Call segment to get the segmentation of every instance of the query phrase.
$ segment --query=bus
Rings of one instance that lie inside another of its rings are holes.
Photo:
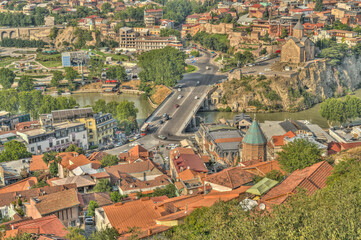
[[[149,123],[144,123],[141,129],[141,136],[145,136],[147,134],[149,127]]]

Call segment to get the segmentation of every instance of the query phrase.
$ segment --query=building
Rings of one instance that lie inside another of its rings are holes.
[[[202,153],[211,157],[212,161],[231,166],[235,165],[235,164],[240,157],[240,154],[242,146],[242,140],[243,136],[240,130],[234,127],[229,126],[221,124],[201,124],[199,129],[195,137],[198,145]]]
[[[64,122],[62,123],[58,123],[51,125],[43,126],[42,128],[21,132],[18,131],[17,134],[19,136],[24,140],[28,151],[34,154],[41,154],[45,152],[54,151],[62,151],[66,149],[70,144],[74,144],[84,149],[88,149],[88,140],[87,131],[84,123],[68,122]]]
[[[179,49],[183,46],[177,39],[177,37],[173,36],[165,37],[145,36],[141,36],[135,39],[135,49],[138,51],[148,51],[156,49],[161,49],[168,46],[172,46]]]
[[[286,43],[282,46],[281,57],[281,62],[298,63],[306,62],[314,59],[315,53],[315,48],[314,44],[309,38],[304,35],[304,27],[301,23],[300,20],[293,29],[293,33],[292,37],[288,37]]]
[[[30,166],[30,159],[22,159],[18,160],[0,163],[0,186],[6,186],[10,184],[14,183],[22,179],[28,175]],[[1,193],[1,188],[0,191]]]
[[[331,175],[333,168],[330,164],[325,161],[322,161],[304,169],[295,171],[290,175],[281,183],[272,189],[265,195],[261,199],[262,202],[269,206],[272,205],[278,205],[284,203],[289,197],[297,192],[299,188],[306,190],[306,194],[310,195],[319,189],[324,188],[326,184],[327,177]]]
[[[66,121],[79,122],[85,125],[87,133],[88,138],[89,146],[98,145],[105,145],[113,140],[117,126],[117,122],[110,113],[102,114],[104,113],[99,113],[95,114],[92,108],[78,108],[80,109],[75,109],[57,110],[52,112],[47,118],[51,122],[59,122]],[[46,120],[42,120],[43,122]]]
[[[149,152],[148,150],[143,147],[139,145],[136,145],[127,152],[118,154],[118,157],[120,161],[130,163],[139,162],[148,160],[152,160],[153,156],[153,152]]]
[[[21,114],[15,115],[5,111],[0,111],[0,123],[1,131],[7,131],[14,130],[16,125],[19,123],[30,121],[30,114]]]
[[[68,177],[79,176],[87,174],[93,174],[98,172],[97,169],[101,168],[101,164],[98,160],[91,161],[84,155],[79,155],[78,153],[74,152],[65,152],[58,155],[60,156],[62,160],[61,161],[58,165],[58,174],[60,178],[64,178]],[[85,179],[88,185],[89,186],[93,185],[87,180],[91,181],[88,177],[88,180]],[[73,179],[71,180],[77,180],[77,178]]]
[[[161,23],[161,19],[163,18],[163,10],[161,9],[146,9],[148,10],[144,10],[144,24],[147,26],[153,26]]]
[[[14,223],[7,223],[5,226],[5,238],[15,237],[22,234],[26,233],[30,234],[35,233],[40,236],[53,236],[59,238],[64,238],[69,232],[61,221],[54,215],[51,215],[36,219],[24,220],[17,221]]]
[[[217,173],[209,175],[205,178],[204,179],[204,184],[207,188],[209,185],[211,189],[220,192],[231,191],[245,185],[249,185],[253,180],[253,176],[255,175],[251,173],[242,169],[242,167],[232,167],[223,170]]]
[[[79,210],[81,203],[76,189],[71,189],[62,191],[37,197],[31,197],[29,203],[25,204],[26,208],[26,215],[34,219],[38,219],[49,215],[53,215],[57,216],[64,225],[68,227],[74,227],[80,225],[79,216]]]
[[[63,52],[62,55],[62,63],[63,67],[70,67],[81,66],[85,66],[89,64],[90,59],[89,55],[86,52],[80,51],[76,52]]]
[[[123,49],[124,50],[136,51],[135,42],[136,38],[141,35],[140,34],[139,32],[135,32],[132,28],[126,27],[124,27],[119,29],[119,48]]]
[[[267,141],[257,121],[253,121],[246,134],[242,141],[243,148],[242,153],[242,161],[248,161],[255,160],[266,161],[267,159],[267,151],[266,147]]]
[[[51,183],[52,186],[56,186],[70,184],[76,184],[78,192],[81,193],[87,193],[92,190],[95,185],[96,185],[95,181],[92,179],[90,175],[83,175],[79,176],[74,176],[60,179],[52,180]]]

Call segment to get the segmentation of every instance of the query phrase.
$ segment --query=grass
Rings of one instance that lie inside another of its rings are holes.
[[[21,50],[17,50],[19,51],[14,51],[14,53],[21,54],[34,54],[37,52],[35,51],[31,51]]]
[[[41,64],[47,68],[58,67],[62,66],[61,55],[60,53],[58,54],[47,55],[39,53],[40,54],[37,54],[36,60]]]
[[[187,65],[186,68],[185,72],[188,73],[192,73],[198,71],[198,67],[191,65]]]
[[[16,61],[20,59],[20,58],[5,57],[1,57],[0,60],[0,67],[5,67],[10,64],[14,61]]]

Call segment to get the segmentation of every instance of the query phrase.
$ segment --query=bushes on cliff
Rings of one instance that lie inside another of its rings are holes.
[[[6,38],[5,38],[1,41],[0,42],[0,46],[3,47],[8,47],[25,48],[43,48],[46,44],[44,41],[40,40],[29,40]]]
[[[194,41],[199,43],[205,47],[212,50],[226,52],[229,48],[229,42],[228,38],[226,34],[210,34],[203,31],[201,31],[194,35],[193,38]]]

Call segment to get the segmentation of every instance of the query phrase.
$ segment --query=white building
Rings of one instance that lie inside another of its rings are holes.
[[[88,149],[88,140],[87,131],[84,123],[68,122],[62,122],[41,128],[23,132],[16,132],[26,143],[28,151],[34,154],[41,154],[45,152],[52,151],[62,151],[66,149],[70,144],[75,144],[80,147],[84,149]]]

